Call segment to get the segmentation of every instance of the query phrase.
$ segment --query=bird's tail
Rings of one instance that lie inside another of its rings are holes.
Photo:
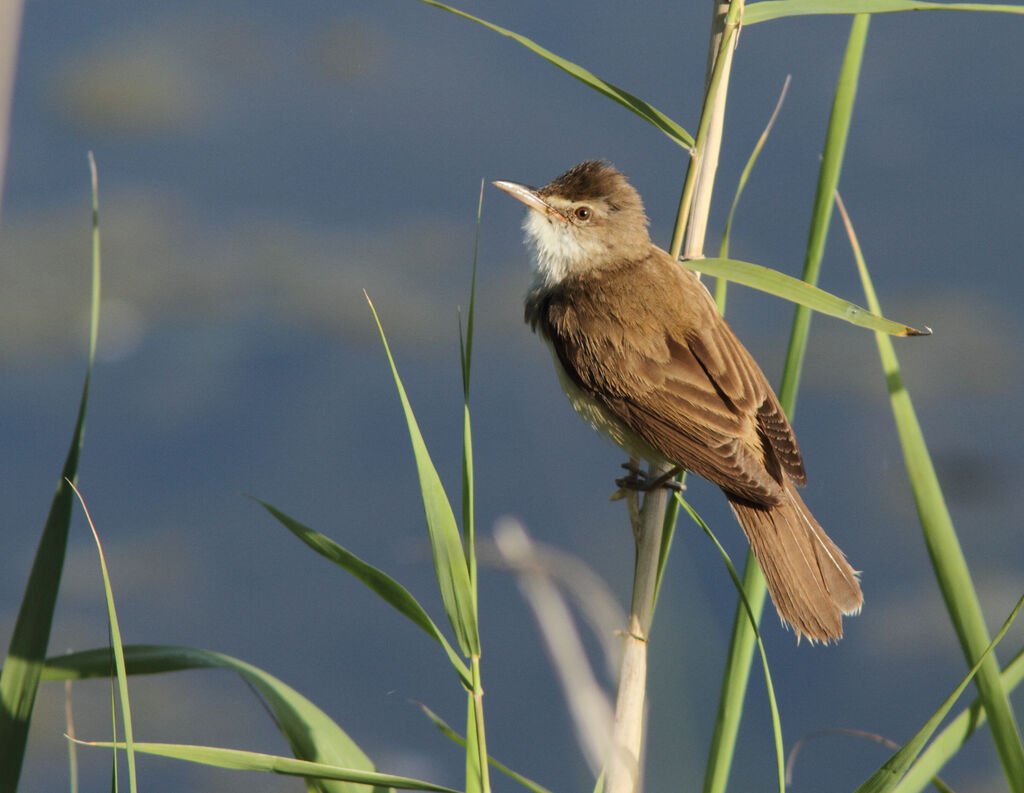
[[[860,611],[863,600],[857,573],[850,565],[842,552],[826,534],[805,505],[790,481],[785,484],[785,500],[776,506],[759,506],[729,494],[729,500],[765,576],[769,590],[780,617],[794,628],[798,638],[806,636],[812,641],[835,641],[842,637],[842,615],[853,615]]]

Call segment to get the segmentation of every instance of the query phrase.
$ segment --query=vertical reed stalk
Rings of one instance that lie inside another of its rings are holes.
[[[666,491],[660,487],[644,496],[642,508],[630,510],[636,546],[636,559],[631,607],[619,684],[612,738],[612,746],[606,771],[605,787],[606,793],[632,793],[640,788],[647,668],[648,639],[654,608],[661,562],[662,544],[667,501]],[[731,3],[715,1],[712,24],[711,41],[702,114],[685,181],[670,252],[677,257],[682,250],[687,258],[702,258],[713,184],[718,163],[728,83],[742,0]],[[653,478],[663,475],[669,469],[651,465],[648,475]]]

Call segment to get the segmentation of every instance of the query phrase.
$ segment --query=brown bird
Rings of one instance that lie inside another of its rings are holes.
[[[795,435],[765,375],[717,310],[712,297],[696,275],[650,241],[642,199],[621,173],[602,161],[585,161],[539,189],[501,180],[493,184],[530,207],[523,226],[534,253],[534,279],[525,302],[525,321],[549,344],[562,387],[578,413],[635,459],[686,468],[722,488],[759,562],[780,618],[813,642],[837,640],[842,637],[842,615],[857,614],[863,602],[857,573],[811,514],[794,487],[807,481]]]

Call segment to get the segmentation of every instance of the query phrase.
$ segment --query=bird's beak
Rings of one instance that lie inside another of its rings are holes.
[[[494,181],[493,184],[524,204],[531,209],[558,220],[564,223],[568,222],[567,218],[558,210],[543,200],[536,189],[523,184],[507,181]]]

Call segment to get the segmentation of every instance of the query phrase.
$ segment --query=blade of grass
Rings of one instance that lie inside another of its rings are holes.
[[[400,378],[379,318],[372,302],[366,294],[367,300],[381,336],[402,405],[414,451],[427,526],[430,536],[435,568],[445,609],[463,654],[470,656],[480,656],[480,646],[474,598],[464,549],[452,509],[436,469],[432,462]]]
[[[1015,619],[1024,603],[1024,596],[1022,596],[995,637],[984,649],[977,661],[960,683],[919,731],[866,781],[854,793],[891,793],[955,703],[964,690],[992,656],[992,651],[1001,640]]]
[[[460,356],[463,382],[464,404],[464,427],[462,468],[463,477],[462,488],[462,502],[463,532],[465,540],[465,551],[472,592],[476,595],[476,574],[474,503],[472,439],[469,406],[469,397],[475,310],[475,291],[479,245],[479,237],[485,181],[481,179],[481,184],[478,202],[474,242],[469,303],[466,324],[465,335],[459,322]]]
[[[911,0],[766,0],[747,5],[743,24],[751,25],[761,22],[785,17],[824,14],[886,13],[929,10],[952,11],[974,11],[1024,14],[1024,7],[1019,5],[982,3],[952,3],[918,2]]]
[[[287,740],[297,759],[374,772],[374,764],[341,727],[305,697],[276,677],[248,663],[224,654],[195,648],[149,645],[129,645],[124,647],[125,667],[128,675],[157,674],[194,669],[225,669],[239,674],[267,703],[278,727]],[[47,660],[43,680],[56,680],[106,677],[109,673],[109,650],[99,649],[58,656]],[[323,787],[336,793],[366,793],[362,788],[356,790],[347,784],[326,782]]]
[[[719,259],[728,259],[729,244],[733,220],[741,196],[755,164],[781,110],[791,81],[791,76],[787,76],[774,109],[765,127],[757,141],[740,176],[723,231],[719,251]],[[717,278],[714,296],[720,314],[724,315],[726,307],[727,278]]]
[[[972,577],[961,547],[910,396],[903,382],[894,346],[887,336],[875,334],[883,371],[887,381],[894,418],[925,542],[940,589],[967,663],[973,666],[980,663],[976,684],[990,723],[990,731],[1011,791],[1024,792],[1024,750],[1019,729],[1000,677],[999,665],[994,655],[982,655],[989,642],[989,634]],[[837,193],[837,199],[855,257],[868,304],[875,311],[879,303],[853,226]]]
[[[75,424],[69,448],[38,546],[0,677],[0,793],[14,793],[18,786],[32,713],[48,644],[64,560],[74,495],[69,482],[76,482],[93,363],[98,332],[100,293],[100,237],[98,215],[98,181],[95,160],[89,153],[92,191],[92,280],[89,347],[85,376]]]
[[[472,736],[472,741],[467,745],[466,764],[466,793],[490,793],[491,789],[483,709],[483,689],[479,655],[472,655],[471,660],[472,687],[467,693],[467,735]]]
[[[647,121],[675,142],[688,149],[694,145],[694,140],[687,131],[663,113],[643,100],[604,80],[585,69],[559,56],[536,43],[526,37],[435,0],[419,0],[419,1],[481,25],[503,36],[510,38],[600,93],[614,101]]]
[[[134,747],[134,733],[131,715],[122,639],[115,607],[109,573],[99,536],[85,501],[77,487],[67,480],[82,508],[96,545],[104,584],[104,590],[108,613],[108,624],[115,665],[118,696],[121,704],[122,720],[125,736],[124,746],[127,758],[130,792],[137,793],[137,783]],[[116,719],[114,735],[116,741]]]
[[[814,740],[829,737],[839,737],[850,738],[879,744],[893,751],[900,749],[900,744],[880,734],[863,730],[844,728],[826,728],[815,730],[800,737],[791,748],[787,756],[786,771],[786,783],[789,788],[792,784],[797,762],[804,747]],[[942,781],[936,777],[935,781],[938,793],[954,793],[946,787]]]
[[[851,119],[857,78],[863,56],[868,26],[867,17],[858,16],[853,21],[833,103],[821,166],[805,261],[805,281],[816,282],[830,212],[831,202],[825,207],[820,200],[824,186],[837,181]],[[703,793],[724,793],[734,756],[755,643],[744,604],[737,603],[722,682],[713,740],[704,781]],[[798,323],[795,317],[779,394],[780,402],[790,420],[793,420],[799,381],[809,328],[809,310],[798,306],[796,315],[807,314],[807,322]],[[743,586],[750,610],[759,621],[767,594],[764,577],[752,553],[748,552],[743,575]]]
[[[956,754],[960,748],[986,721],[986,715],[981,699],[977,698],[942,730],[922,753],[898,785],[894,789],[895,793],[918,793],[930,784],[933,777],[940,771],[944,764]],[[1004,688],[1009,692],[1016,688],[1024,677],[1024,651],[1020,651],[1004,669],[1001,676]]]
[[[254,499],[286,528],[315,551],[351,574],[363,583],[386,602],[408,618],[441,645],[465,686],[471,686],[471,677],[469,669],[419,602],[399,583],[378,569],[370,565],[329,538],[296,520],[268,503]]]
[[[756,614],[747,598],[743,584],[728,554],[712,531],[699,515],[680,494],[675,493],[676,500],[715,545],[725,565],[738,594],[741,604],[746,610],[748,628],[752,631],[760,655],[770,709],[775,747],[779,793],[785,793],[785,766],[784,749],[780,718],[769,666],[758,628],[760,613]]]
[[[77,747],[74,741],[75,735],[72,702],[72,681],[68,680],[65,683],[65,734],[69,738],[68,745],[69,780],[69,793],[78,793],[79,788],[78,779],[78,768]]]
[[[917,793],[930,785],[941,793],[953,793],[952,789],[937,776],[942,767],[986,721],[984,709],[978,698],[955,717],[945,729],[935,737],[893,789],[893,793]],[[791,750],[787,762],[787,786],[791,785],[792,774],[798,750],[807,739],[828,735],[843,735],[874,741],[897,751],[901,748],[899,744],[874,733],[847,729],[828,729],[814,732],[800,739]],[[1004,687],[1009,691],[1015,688],[1024,676],[1024,651],[1020,651],[1006,668],[1002,675]]]
[[[478,730],[476,713],[472,691],[468,693],[466,707],[466,733],[469,738],[464,747],[465,767],[466,793],[482,793],[482,773],[480,755],[480,747],[477,740]]]
[[[680,261],[687,268],[748,286],[796,303],[801,309],[814,311],[844,320],[858,326],[898,336],[916,336],[929,335],[932,331],[926,327],[921,330],[885,318],[801,280],[760,265],[736,260],[714,258]]]
[[[183,760],[195,763],[228,769],[274,773],[283,775],[342,781],[385,788],[433,791],[437,793],[461,793],[451,788],[408,777],[378,773],[256,752],[216,747],[182,744],[139,742],[134,746],[137,752]],[[122,743],[90,741],[78,741],[81,745],[112,748],[124,748]]]
[[[833,102],[818,179],[802,277],[810,285],[817,285],[832,213],[833,195],[838,183],[851,121],[860,69],[863,58],[870,18],[866,15],[859,15],[854,18]],[[795,311],[790,344],[786,359],[780,394],[785,393],[790,402],[782,401],[791,422],[809,334],[811,311],[808,307],[798,306]]]
[[[472,440],[469,404],[469,394],[475,309],[475,288],[479,243],[479,236],[485,180],[481,180],[476,220],[469,306],[465,336],[459,323],[460,356],[464,391],[463,418],[462,497],[463,532],[465,560],[467,566],[473,615],[478,613],[477,590],[477,567],[475,547],[474,496]],[[479,652],[471,656],[471,686],[468,691],[467,734],[473,738],[467,747],[466,764],[466,793],[489,793],[490,786],[483,707],[483,694]]]
[[[739,600],[734,615],[730,641],[720,688],[719,701],[703,786],[704,793],[725,791],[735,754],[736,742],[748,685],[753,654],[759,639],[758,632],[751,626],[751,619],[758,626],[763,613],[766,596],[766,584],[762,573],[751,553],[747,555],[741,585],[745,596]]]
[[[740,717],[749,679],[749,667],[755,645],[760,639],[757,629],[763,612],[764,602],[764,582],[759,566],[748,558],[740,587],[743,594],[736,610],[726,665],[727,674],[723,676],[719,700],[720,708],[714,727],[705,777],[705,791],[719,782],[724,786],[733,758]],[[727,258],[733,218],[745,185],[781,109],[791,80],[788,75],[775,107],[742,172],[723,232],[720,247],[720,258]],[[724,316],[726,308],[727,279],[716,278],[715,300],[719,311]],[[667,518],[674,523],[679,501],[673,501]],[[666,531],[670,543],[672,534]]]
[[[492,757],[488,756],[488,764],[534,793],[553,793],[546,788],[530,779],[515,772]],[[421,703],[416,703],[439,731],[458,745],[466,747],[466,740],[452,729],[444,720],[429,708]]]
[[[666,505],[665,514],[662,523],[662,528],[654,592],[654,605],[656,609],[660,588],[675,534],[679,508],[675,501],[670,500]],[[681,485],[685,484],[686,472],[684,470],[675,480]]]

